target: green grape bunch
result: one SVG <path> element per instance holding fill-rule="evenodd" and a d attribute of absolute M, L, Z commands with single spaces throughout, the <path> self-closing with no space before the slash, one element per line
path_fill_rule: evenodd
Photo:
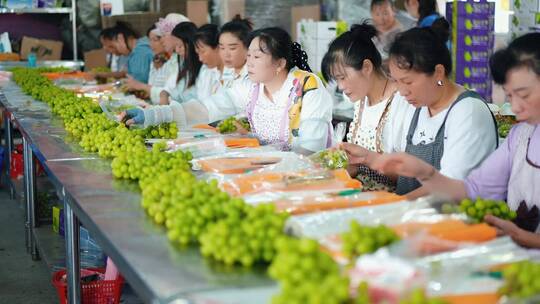
<path fill-rule="evenodd" d="M 508 135 L 513 126 L 517 123 L 517 121 L 514 116 L 504 115 L 496 115 L 496 118 L 498 126 L 498 132 L 500 137 L 505 139 Z"/>
<path fill-rule="evenodd" d="M 170 123 L 164 123 L 158 126 L 150 126 L 145 129 L 134 131 L 143 136 L 143 137 L 147 139 L 154 139 L 158 138 L 163 139 L 176 139 L 178 131 L 176 123 L 172 122 Z"/>
<path fill-rule="evenodd" d="M 268 270 L 270 277 L 278 281 L 280 285 L 280 293 L 272 298 L 272 304 L 303 304 L 307 303 L 336 304 L 349 303 L 350 298 L 349 291 L 349 278 L 342 271 L 337 263 L 333 260 L 331 256 L 321 250 L 317 241 L 309 239 L 297 239 L 289 237 L 281 237 L 276 242 L 277 254 Z"/>
<path fill-rule="evenodd" d="M 498 130 L 499 136 L 502 138 L 506 138 L 508 135 L 513 125 L 512 124 L 502 123 L 500 125 L 499 123 Z"/>
<path fill-rule="evenodd" d="M 372 226 L 364 226 L 355 221 L 352 221 L 350 227 L 350 231 L 346 232 L 342 234 L 343 246 L 343 251 L 347 257 L 354 258 L 364 254 L 372 253 L 380 248 L 394 243 L 400 240 L 396 233 L 390 228 L 384 225 Z"/>
<path fill-rule="evenodd" d="M 505 220 L 511 220 L 515 219 L 517 215 L 515 211 L 511 210 L 505 202 L 479 198 L 474 201 L 469 199 L 465 199 L 461 201 L 459 208 L 460 211 L 464 213 L 471 218 L 476 222 L 483 222 L 485 215 L 490 214 L 498 217 Z"/>
<path fill-rule="evenodd" d="M 235 122 L 240 124 L 245 130 L 250 131 L 251 131 L 251 127 L 247 118 L 236 119 L 234 116 L 226 119 L 219 123 L 217 127 L 218 131 L 223 134 L 236 132 L 237 130 L 237 126 L 236 128 Z"/>
<path fill-rule="evenodd" d="M 325 168 L 334 170 L 337 169 L 347 168 L 348 164 L 348 157 L 345 151 L 341 150 L 325 150 L 315 154 L 310 157 L 311 160 Z"/>
<path fill-rule="evenodd" d="M 523 299 L 527 299 L 540 294 L 540 283 L 538 279 L 540 276 L 540 263 L 528 260 L 511 264 L 503 270 L 504 285 L 498 290 L 499 294 L 508 296 L 512 298 Z M 530 301 L 529 303 L 536 303 L 537 302 Z"/>
<path fill-rule="evenodd" d="M 223 219 L 211 225 L 205 233 L 200 237 L 201 245 L 201 253 L 205 256 L 210 257 L 227 265 L 240 264 L 246 267 L 249 267 L 256 263 L 268 263 L 272 261 L 275 255 L 275 241 L 284 235 L 284 227 L 288 214 L 276 212 L 274 204 L 260 204 L 256 206 L 251 206 L 244 203 L 240 200 L 235 207 L 235 204 L 226 205 L 225 213 L 227 214 Z M 232 210 L 228 209 L 236 208 Z"/>

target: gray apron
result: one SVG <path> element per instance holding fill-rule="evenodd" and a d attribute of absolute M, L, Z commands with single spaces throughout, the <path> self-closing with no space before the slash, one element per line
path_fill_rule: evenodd
<path fill-rule="evenodd" d="M 461 94 L 458 97 L 450 107 L 447 112 L 440 128 L 437 133 L 435 140 L 431 143 L 414 145 L 412 139 L 417 126 L 421 108 L 416 109 L 407 134 L 407 142 L 405 152 L 423 160 L 437 169 L 440 170 L 441 166 L 441 160 L 444 153 L 445 124 L 449 114 L 454 106 L 459 102 L 467 97 L 471 97 L 483 100 L 478 93 L 471 91 L 466 91 Z M 415 178 L 404 177 L 400 176 L 397 181 L 396 194 L 403 195 L 415 190 L 421 186 L 420 182 Z M 498 145 L 498 139 L 497 124 L 494 116 L 490 111 L 495 125 L 494 130 Z"/>

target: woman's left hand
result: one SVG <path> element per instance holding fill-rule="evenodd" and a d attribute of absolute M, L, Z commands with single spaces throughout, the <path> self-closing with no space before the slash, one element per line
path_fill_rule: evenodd
<path fill-rule="evenodd" d="M 502 219 L 498 217 L 494 216 L 488 213 L 484 218 L 485 222 L 493 226 L 498 229 L 498 234 L 503 235 L 507 235 L 513 239 L 517 244 L 524 246 L 530 246 L 524 241 L 524 236 L 527 232 L 519 227 L 511 221 Z"/>

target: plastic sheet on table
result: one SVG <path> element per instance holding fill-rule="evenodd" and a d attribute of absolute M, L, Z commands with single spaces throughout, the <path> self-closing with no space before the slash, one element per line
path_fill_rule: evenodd
<path fill-rule="evenodd" d="M 308 170 L 293 172 L 267 172 L 248 174 L 242 175 L 232 180 L 220 183 L 223 190 L 234 196 L 239 196 L 261 192 L 270 191 L 296 191 L 327 190 L 331 189 L 335 190 L 356 189 L 362 187 L 359 181 L 350 177 L 345 169 L 331 171 L 325 170 Z"/>
<path fill-rule="evenodd" d="M 525 249 L 514 243 L 509 237 L 505 236 L 484 243 L 471 245 L 457 250 L 421 257 L 407 255 L 403 250 L 397 246 L 393 248 L 393 254 L 401 255 L 411 259 L 418 267 L 422 268 L 428 273 L 436 274 L 443 273 L 449 273 L 450 270 L 456 273 L 464 273 L 480 271 L 489 271 L 494 269 L 498 266 L 532 258 L 531 254 Z"/>
<path fill-rule="evenodd" d="M 322 193 L 311 193 L 307 192 L 302 195 L 283 197 L 279 199 L 273 200 L 278 210 L 285 211 L 291 214 L 296 215 L 339 209 L 343 209 L 381 205 L 395 203 L 404 200 L 404 197 L 388 192 L 367 192 L 363 193 L 358 190 L 345 190 L 343 191 L 338 191 Z"/>
<path fill-rule="evenodd" d="M 498 303 L 497 290 L 501 287 L 503 282 L 500 277 L 500 270 L 507 264 L 532 258 L 527 250 L 517 245 L 508 237 L 502 237 L 486 243 L 471 245 L 457 250 L 419 258 L 406 258 L 427 277 L 426 293 L 431 296 L 442 297 L 450 303 Z M 399 255 L 399 245 L 392 248 L 392 255 Z"/>
<path fill-rule="evenodd" d="M 255 171 L 276 172 L 299 171 L 313 168 L 305 158 L 297 154 L 290 152 L 283 152 L 277 151 L 265 152 L 258 149 L 251 150 L 241 150 L 237 152 L 234 150 L 223 155 L 203 158 L 198 159 L 193 162 L 194 170 L 200 170 L 211 173 L 228 174 L 240 174 Z"/>
<path fill-rule="evenodd" d="M 413 201 L 403 200 L 392 204 L 378 205 L 373 206 L 369 205 L 364 207 L 335 210 L 319 213 L 298 215 L 290 217 L 287 221 L 285 230 L 290 234 L 300 237 L 304 237 L 318 239 L 348 231 L 350 227 L 350 223 L 354 220 L 366 225 L 390 224 L 399 222 L 403 215 L 414 213 L 415 210 L 424 210 L 429 207 L 429 202 L 424 199 Z M 364 194 L 369 194 L 369 191 Z"/>
<path fill-rule="evenodd" d="M 356 260 L 352 268 L 348 269 L 348 275 L 350 279 L 350 284 L 353 297 L 357 296 L 355 292 L 360 284 L 365 281 L 368 285 L 369 291 L 369 297 L 372 303 L 398 303 L 411 290 L 425 286 L 426 280 L 424 274 L 408 261 L 399 257 L 393 256 L 384 248 L 383 248 L 372 254 L 367 254 L 360 257 Z"/>
<path fill-rule="evenodd" d="M 443 252 L 454 252 L 462 249 L 471 248 L 496 240 L 496 230 L 484 223 L 478 224 L 469 224 L 463 221 L 447 215 L 435 215 L 430 217 L 423 215 L 418 216 L 412 220 L 406 221 L 399 220 L 395 222 L 388 222 L 393 216 L 385 216 L 382 222 L 394 230 L 402 240 L 392 245 L 392 253 L 396 256 L 413 259 L 436 254 Z M 318 238 L 320 243 L 334 258 L 337 262 L 348 262 L 343 251 L 343 242 L 342 235 L 335 233 Z M 423 209 L 417 209 L 404 213 L 415 214 L 420 214 Z M 359 222 L 364 225 L 372 226 L 374 222 Z"/>
<path fill-rule="evenodd" d="M 227 150 L 224 139 L 221 137 L 212 137 L 210 138 L 202 138 L 180 141 L 182 140 L 168 141 L 167 144 L 168 148 L 167 149 L 168 152 L 172 152 L 180 150 L 185 151 L 190 151 L 194 159 L 205 157 L 213 155 L 218 155 L 223 154 L 227 152 Z"/>
<path fill-rule="evenodd" d="M 218 133 L 211 130 L 206 129 L 202 129 L 191 127 L 187 128 L 185 128 L 181 129 L 178 133 L 178 138 L 181 139 L 195 139 L 199 138 L 216 137 L 222 137 L 222 135 Z"/>

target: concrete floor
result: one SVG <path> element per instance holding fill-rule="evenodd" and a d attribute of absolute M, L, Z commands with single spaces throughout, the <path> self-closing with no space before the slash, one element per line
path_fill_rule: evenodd
<path fill-rule="evenodd" d="M 25 246 L 24 214 L 24 210 L 20 204 L 9 198 L 9 194 L 5 188 L 0 188 L 0 304 L 38 304 L 59 303 L 58 297 L 55 289 L 51 282 L 51 273 L 44 260 L 32 261 L 31 255 L 27 254 Z M 135 294 L 132 288 L 126 283 L 123 289 L 122 297 L 120 301 L 121 304 L 141 304 L 143 303 Z"/>
<path fill-rule="evenodd" d="M 42 261 L 32 261 L 31 256 L 26 253 L 24 231 L 24 212 L 15 201 L 9 199 L 9 195 L 5 189 L 0 189 L 0 304 L 16 303 L 33 304 L 59 303 L 56 291 L 51 282 L 51 276 L 46 264 Z"/>

